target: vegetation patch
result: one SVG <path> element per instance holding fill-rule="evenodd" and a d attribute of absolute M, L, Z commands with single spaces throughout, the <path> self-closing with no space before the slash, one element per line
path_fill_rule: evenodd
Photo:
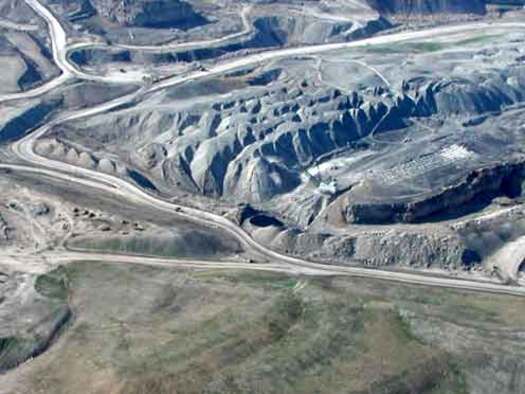
<path fill-rule="evenodd" d="M 436 52 L 444 49 L 447 47 L 445 45 L 435 42 L 415 42 L 411 43 L 407 43 L 391 45 L 383 45 L 365 46 L 364 49 L 367 53 L 384 54 L 389 54 L 404 53 L 408 52 L 413 53 L 427 53 Z"/>
<path fill-rule="evenodd" d="M 38 293 L 45 297 L 54 299 L 63 300 L 65 301 L 67 299 L 68 291 L 68 284 L 67 271 L 62 267 L 60 267 L 49 273 L 38 276 L 35 281 L 35 288 Z"/>
<path fill-rule="evenodd" d="M 453 324 L 458 333 L 465 329 L 472 336 L 472 326 L 476 325 L 481 342 L 497 321 L 485 320 L 497 309 L 518 308 L 524 301 L 507 297 L 497 297 L 350 278 L 306 278 L 269 273 L 206 270 L 196 271 L 97 263 L 78 263 L 66 267 L 73 305 L 78 315 L 62 346 L 47 358 L 39 357 L 31 387 L 35 391 L 46 388 L 49 392 L 75 392 L 97 381 L 103 393 L 113 389 L 115 393 L 321 393 L 406 393 L 462 393 L 471 391 L 469 378 L 483 363 L 472 362 L 471 355 L 485 354 L 488 360 L 493 356 L 486 344 L 455 352 L 437 340 L 429 340 L 417 330 L 417 321 L 431 319 L 437 330 L 445 330 L 441 325 Z M 520 327 L 506 311 L 493 316 L 503 325 Z M 472 311 L 462 320 L 461 309 Z M 415 319 L 406 320 L 406 312 Z M 62 389 L 49 391 L 49 386 Z"/>
<path fill-rule="evenodd" d="M 494 34 L 490 35 L 488 34 L 484 34 L 486 35 L 481 35 L 479 36 L 466 39 L 456 42 L 455 45 L 462 46 L 480 43 L 486 43 L 502 36 L 499 34 Z"/>

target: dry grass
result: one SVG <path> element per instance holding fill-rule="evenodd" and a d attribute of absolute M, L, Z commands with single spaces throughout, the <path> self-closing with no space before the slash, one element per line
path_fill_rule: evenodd
<path fill-rule="evenodd" d="M 399 313 L 400 307 L 434 319 L 449 313 L 448 319 L 460 321 L 458 308 L 471 308 L 474 312 L 467 318 L 469 324 L 495 325 L 487 316 L 496 316 L 504 324 L 521 321 L 510 313 L 523 302 L 518 299 L 502 297 L 498 302 L 508 301 L 511 311 L 496 311 L 497 298 L 465 294 L 357 280 L 320 278 L 307 280 L 307 285 L 299 291 L 293 290 L 299 278 L 269 274 L 240 272 L 184 271 L 120 265 L 85 263 L 67 268 L 76 322 L 53 348 L 30 364 L 16 371 L 17 379 L 24 384 L 17 387 L 17 393 L 174 393 L 324 393 L 464 392 L 465 384 L 461 368 L 463 359 L 416 337 Z"/>

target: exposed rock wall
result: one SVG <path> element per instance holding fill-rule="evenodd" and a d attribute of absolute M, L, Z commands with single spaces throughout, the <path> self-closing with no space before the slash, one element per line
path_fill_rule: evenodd
<path fill-rule="evenodd" d="M 100 15 L 109 20 L 124 26 L 151 27 L 159 27 L 164 28 L 169 27 L 185 29 L 206 23 L 206 19 L 195 11 L 190 3 L 180 0 L 91 0 Z"/>
<path fill-rule="evenodd" d="M 521 193 L 521 184 L 525 179 L 525 160 L 514 163 L 507 163 L 473 171 L 466 178 L 442 191 L 433 195 L 413 201 L 385 204 L 364 203 L 356 204 L 352 203 L 352 197 L 350 192 L 345 208 L 345 220 L 350 223 L 374 223 L 415 222 L 427 218 L 436 213 L 463 205 L 482 195 L 486 197 L 504 195 L 515 197 Z"/>
<path fill-rule="evenodd" d="M 221 101 L 200 104 L 187 109 L 175 111 L 143 111 L 139 114 L 132 112 L 113 115 L 111 130 L 107 128 L 108 118 L 88 126 L 82 125 L 77 133 L 79 137 L 97 140 L 99 145 L 139 146 L 144 168 L 169 187 L 180 187 L 214 197 L 226 197 L 245 202 L 261 203 L 294 189 L 300 182 L 301 174 L 321 157 L 336 150 L 359 145 L 373 130 L 375 135 L 404 127 L 406 120 L 413 116 L 422 117 L 434 115 L 443 116 L 455 115 L 467 117 L 491 111 L 498 111 L 508 105 L 522 101 L 525 96 L 525 67 L 514 67 L 502 73 L 482 75 L 472 80 L 451 79 L 446 81 L 423 79 L 405 82 L 399 95 L 388 94 L 381 88 L 358 92 L 343 93 L 336 89 L 315 89 L 299 84 L 285 86 L 277 81 L 272 82 L 271 88 L 246 95 L 231 96 Z M 347 217 L 362 217 L 366 207 L 356 206 L 349 211 Z M 409 220 L 417 219 L 410 208 L 402 208 L 400 216 Z M 417 203 L 422 212 L 431 212 Z M 377 215 L 388 216 L 392 213 L 381 214 L 381 208 Z M 391 207 L 385 207 L 385 212 L 391 212 Z M 104 130 L 102 136 L 98 130 Z"/>
<path fill-rule="evenodd" d="M 457 269 L 466 264 L 466 248 L 462 240 L 457 234 L 441 231 L 435 231 L 424 233 L 418 230 L 397 229 L 363 232 L 350 235 L 333 235 L 311 232 L 305 232 L 292 228 L 287 228 L 283 226 L 270 226 L 258 229 L 243 226 L 260 242 L 284 253 L 293 254 L 326 263 L 332 263 L 362 265 L 377 267 L 395 265 L 417 268 L 426 268 L 430 267 L 446 269 L 452 268 Z"/>
<path fill-rule="evenodd" d="M 199 141 L 194 133 L 177 139 L 178 153 L 175 160 L 185 160 L 196 185 L 202 193 L 215 196 L 230 195 L 246 201 L 263 202 L 277 195 L 291 190 L 299 184 L 299 171 L 322 155 L 335 149 L 343 147 L 368 135 L 382 117 L 388 118 L 388 112 L 407 117 L 412 106 L 407 106 L 403 98 L 387 105 L 380 101 L 366 102 L 356 93 L 345 95 L 335 89 L 313 94 L 297 90 L 291 92 L 285 89 L 262 97 L 226 103 L 206 113 L 201 119 L 198 127 L 205 140 Z M 398 126 L 393 116 L 391 120 L 384 121 L 384 128 Z"/>
<path fill-rule="evenodd" d="M 382 13 L 403 14 L 422 14 L 445 13 L 468 13 L 483 14 L 485 11 L 485 0 L 367 0 L 368 4 Z"/>
<path fill-rule="evenodd" d="M 199 126 L 207 125 L 208 129 L 204 132 L 206 139 L 200 143 L 188 144 L 183 137 L 177 141 L 184 149 L 178 159 L 186 160 L 192 177 L 200 191 L 209 195 L 226 195 L 235 196 L 246 201 L 261 202 L 291 190 L 298 184 L 299 171 L 323 155 L 356 142 L 367 136 L 373 130 L 378 133 L 403 127 L 405 119 L 411 116 L 426 116 L 434 114 L 475 114 L 499 110 L 504 106 L 523 100 L 525 81 L 523 71 L 517 71 L 505 81 L 488 78 L 480 84 L 470 81 L 429 82 L 421 86 L 414 87 L 407 84 L 405 94 L 387 99 L 379 93 L 365 97 L 357 93 L 345 94 L 335 90 L 313 94 L 299 90 L 281 90 L 260 98 L 232 102 L 222 105 L 220 113 L 213 110 L 206 113 L 205 124 L 201 122 Z"/>

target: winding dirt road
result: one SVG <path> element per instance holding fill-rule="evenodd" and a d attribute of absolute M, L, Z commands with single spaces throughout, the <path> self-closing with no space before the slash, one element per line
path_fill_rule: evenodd
<path fill-rule="evenodd" d="M 251 4 L 243 7 L 240 13 L 243 27 L 241 31 L 217 38 L 207 40 L 178 43 L 168 43 L 160 45 L 143 45 L 121 44 L 109 44 L 101 42 L 81 42 L 68 46 L 68 51 L 72 51 L 81 49 L 96 48 L 102 48 L 106 49 L 111 48 L 116 48 L 141 51 L 159 53 L 157 52 L 192 50 L 203 48 L 210 48 L 225 44 L 229 42 L 236 42 L 242 38 L 250 36 L 255 31 L 249 17 L 252 8 Z"/>
<path fill-rule="evenodd" d="M 320 54 L 327 52 L 348 49 L 380 45 L 385 45 L 429 39 L 439 36 L 452 35 L 463 33 L 485 33 L 490 30 L 513 29 L 525 29 L 525 22 L 501 22 L 497 23 L 481 22 L 473 22 L 460 25 L 443 26 L 415 31 L 408 31 L 347 42 L 326 44 L 321 44 L 271 50 L 224 61 L 219 63 L 207 70 L 199 70 L 180 75 L 175 75 L 153 84 L 149 91 L 157 91 L 189 81 L 216 76 L 247 67 L 280 59 Z M 108 75 L 94 75 L 83 72 L 74 64 L 70 60 L 68 56 L 71 49 L 78 48 L 78 45 L 91 45 L 91 43 L 68 46 L 66 33 L 59 21 L 53 14 L 37 0 L 25 0 L 29 6 L 47 22 L 52 40 L 53 58 L 58 67 L 62 70 L 62 75 L 38 88 L 14 95 L 0 96 L 0 102 L 10 100 L 35 97 L 45 93 L 57 87 L 73 76 L 80 79 L 97 81 L 105 83 L 141 83 L 143 77 L 148 74 L 124 73 L 117 71 Z M 169 50 L 174 47 L 172 43 L 156 47 L 158 51 Z M 190 46 L 195 43 L 188 43 L 184 44 L 176 44 L 178 49 L 183 45 Z"/>

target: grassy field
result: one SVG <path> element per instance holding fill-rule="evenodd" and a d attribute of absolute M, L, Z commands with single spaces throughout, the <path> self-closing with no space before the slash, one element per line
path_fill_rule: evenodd
<path fill-rule="evenodd" d="M 435 42 L 415 42 L 413 43 L 407 43 L 391 45 L 385 45 L 365 46 L 364 49 L 366 53 L 381 54 L 412 53 L 427 53 L 436 52 L 445 49 L 445 46 L 439 43 Z"/>
<path fill-rule="evenodd" d="M 418 330 L 418 321 L 429 322 L 446 337 L 450 334 L 459 336 L 475 327 L 474 339 L 488 338 L 491 331 L 520 329 L 524 322 L 522 299 L 465 293 L 357 279 L 329 278 L 302 278 L 251 272 L 186 271 L 103 263 L 79 263 L 60 270 L 59 275 L 39 281 L 49 294 L 61 294 L 65 282 L 75 318 L 74 323 L 53 347 L 26 367 L 15 371 L 23 385 L 16 386 L 17 393 L 226 393 L 469 393 L 469 382 L 479 368 L 479 360 L 492 356 L 492 348 L 482 340 L 477 348 L 470 337 L 461 338 L 470 351 L 452 348 L 437 337 L 425 337 L 424 331 Z"/>

